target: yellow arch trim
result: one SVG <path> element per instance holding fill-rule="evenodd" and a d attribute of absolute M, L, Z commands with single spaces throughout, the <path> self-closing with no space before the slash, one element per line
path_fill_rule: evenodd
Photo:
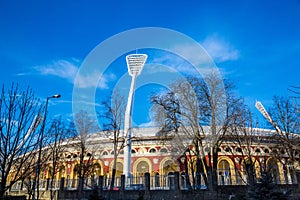
<path fill-rule="evenodd" d="M 103 171 L 104 169 L 103 165 L 103 161 L 99 160 L 94 160 L 93 164 L 99 164 L 101 169 L 100 171 L 100 175 L 103 175 Z"/>
<path fill-rule="evenodd" d="M 159 167 L 159 173 L 162 175 L 165 173 L 162 171 L 166 162 L 169 161 L 174 162 L 179 168 L 180 166 L 177 160 L 172 159 L 169 157 L 165 157 L 165 158 L 161 160 Z"/>
<path fill-rule="evenodd" d="M 133 174 L 136 174 L 137 172 L 137 166 L 140 162 L 145 161 L 149 166 L 149 173 L 153 172 L 152 171 L 152 165 L 151 161 L 147 158 L 140 158 L 136 160 L 133 165 Z"/>
<path fill-rule="evenodd" d="M 230 168 L 230 171 L 232 183 L 234 185 L 236 185 L 236 173 L 235 166 L 233 162 L 229 157 L 225 156 L 220 156 L 218 159 L 217 168 L 219 165 L 219 164 L 222 160 L 226 160 L 229 164 Z"/>
<path fill-rule="evenodd" d="M 260 175 L 260 166 L 259 161 L 255 158 L 251 156 L 252 161 L 254 162 L 255 172 L 256 176 L 259 177 Z M 244 157 L 241 163 L 242 175 L 242 179 L 245 180 L 245 174 L 246 176 L 245 172 L 244 165 L 245 160 L 249 159 L 249 157 L 247 156 L 245 157 Z"/>

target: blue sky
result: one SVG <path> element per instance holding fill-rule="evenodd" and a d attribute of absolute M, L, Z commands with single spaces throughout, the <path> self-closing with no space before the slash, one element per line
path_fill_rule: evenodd
<path fill-rule="evenodd" d="M 36 1 L 32 0 L 20 1 L 13 1 L 0 0 L 0 44 L 1 76 L 2 83 L 7 87 L 13 82 L 18 83 L 21 87 L 32 86 L 37 96 L 43 99 L 56 93 L 60 93 L 63 98 L 50 100 L 49 109 L 49 115 L 55 116 L 60 114 L 70 119 L 72 115 L 72 96 L 75 77 L 83 62 L 92 51 L 102 42 L 118 34 L 131 29 L 147 27 L 158 27 L 170 29 L 185 34 L 199 43 L 211 57 L 225 78 L 233 80 L 236 84 L 236 92 L 245 98 L 249 106 L 254 108 L 255 101 L 260 100 L 266 107 L 270 105 L 274 95 L 292 95 L 288 90 L 289 85 L 299 86 L 300 22 L 300 0 L 278 1 L 233 0 L 225 1 L 220 0 L 174 1 L 120 1 L 101 1 L 66 0 Z M 115 84 L 124 80 L 128 84 L 130 79 L 127 74 L 125 55 L 121 55 L 105 70 L 105 76 L 97 83 L 98 77 L 89 77 L 81 80 L 87 88 L 96 84 L 97 91 L 94 102 L 82 102 L 82 104 L 96 105 L 96 109 L 101 109 L 100 103 L 107 98 L 110 92 L 115 88 Z M 133 119 L 136 125 L 146 124 L 150 122 L 148 100 L 150 95 L 160 87 L 154 84 L 149 84 L 137 89 L 136 93 Z M 175 55 L 166 61 L 167 53 L 152 49 L 138 49 L 139 53 L 148 53 L 148 60 L 157 64 L 166 65 L 178 71 L 178 61 Z M 189 47 L 182 47 L 182 50 L 190 51 Z M 126 89 L 127 84 L 119 84 Z"/>

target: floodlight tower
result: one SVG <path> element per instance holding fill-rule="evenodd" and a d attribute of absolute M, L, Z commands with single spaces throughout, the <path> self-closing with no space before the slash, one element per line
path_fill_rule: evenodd
<path fill-rule="evenodd" d="M 124 125 L 125 140 L 125 144 L 127 145 L 124 150 L 124 161 L 123 172 L 125 175 L 127 184 L 130 182 L 128 182 L 130 175 L 131 177 L 131 138 L 132 140 L 131 131 L 132 103 L 134 95 L 135 82 L 138 75 L 140 75 L 140 74 L 145 63 L 147 58 L 147 54 L 131 54 L 126 56 L 126 60 L 129 74 L 132 78 L 127 103 L 125 114 Z"/>
<path fill-rule="evenodd" d="M 255 106 L 260 113 L 266 118 L 268 122 L 272 124 L 275 128 L 277 132 L 281 132 L 281 131 L 280 127 L 276 124 L 271 117 L 264 107 L 261 102 L 257 101 L 255 104 Z"/>

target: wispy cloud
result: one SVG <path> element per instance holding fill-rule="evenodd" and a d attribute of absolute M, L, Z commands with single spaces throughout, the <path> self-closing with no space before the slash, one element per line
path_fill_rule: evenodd
<path fill-rule="evenodd" d="M 209 36 L 202 42 L 201 43 L 208 53 L 213 59 L 214 61 L 218 63 L 227 61 L 232 60 L 237 60 L 239 57 L 239 51 L 233 47 L 230 43 L 220 38 L 216 35 L 211 35 L 213 36 Z"/>
<path fill-rule="evenodd" d="M 102 74 L 95 72 L 94 73 L 90 73 L 87 75 L 78 74 L 77 81 L 76 83 L 79 88 L 98 87 L 96 88 L 107 89 L 109 88 L 108 82 L 116 79 L 116 75 L 111 73 L 109 74 Z"/>
<path fill-rule="evenodd" d="M 78 67 L 75 62 L 73 62 L 66 60 L 58 60 L 46 65 L 41 65 L 32 67 L 36 70 L 36 71 L 43 75 L 51 75 L 59 77 L 67 80 L 72 83 L 73 83 L 77 73 L 78 69 Z"/>
<path fill-rule="evenodd" d="M 214 64 L 212 63 L 216 63 L 216 64 L 232 60 L 237 60 L 240 54 L 238 50 L 229 42 L 214 34 L 205 38 L 202 42 L 197 43 L 185 44 L 180 44 L 173 47 L 171 51 L 175 52 L 184 58 L 184 59 L 171 53 L 162 53 L 152 60 L 154 64 L 155 63 L 160 63 L 164 65 L 170 66 L 177 71 L 184 72 L 184 73 L 193 74 L 195 73 L 195 69 L 190 66 L 186 61 L 189 61 L 192 65 L 198 66 L 197 70 L 200 70 L 202 74 L 210 73 Z M 203 48 L 205 50 L 199 51 L 199 43 Z"/>
<path fill-rule="evenodd" d="M 84 75 L 79 73 L 78 75 L 79 69 L 80 61 L 75 59 L 65 60 L 61 60 L 53 61 L 52 63 L 44 65 L 34 66 L 33 68 L 34 70 L 42 75 L 48 76 L 49 75 L 59 77 L 64 79 L 73 84 L 75 83 L 75 79 L 76 79 L 76 83 L 78 87 L 82 88 L 95 87 L 103 89 L 105 89 L 109 88 L 108 83 L 110 81 L 115 79 L 116 78 L 114 74 L 108 74 L 102 75 L 98 72 L 88 72 L 90 73 Z M 26 74 L 17 74 L 20 76 Z"/>

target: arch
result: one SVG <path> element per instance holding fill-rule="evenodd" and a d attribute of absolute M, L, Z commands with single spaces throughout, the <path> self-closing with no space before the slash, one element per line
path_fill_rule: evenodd
<path fill-rule="evenodd" d="M 287 174 L 286 177 L 287 177 L 286 182 L 288 184 L 295 184 L 297 183 L 297 179 L 296 172 L 294 167 L 294 163 L 293 161 L 289 159 L 287 162 L 285 169 L 285 173 Z"/>
<path fill-rule="evenodd" d="M 116 166 L 116 173 L 115 177 L 118 178 L 116 177 L 121 177 L 121 176 L 123 173 L 123 160 L 122 160 L 118 158 L 117 157 Z M 109 166 L 109 173 L 111 177 L 112 175 L 113 165 L 114 161 L 112 161 Z"/>
<path fill-rule="evenodd" d="M 278 166 L 277 161 L 273 158 L 269 158 L 266 163 L 267 167 L 267 169 L 271 174 L 273 183 L 280 184 L 280 175 Z"/>
<path fill-rule="evenodd" d="M 168 153 L 168 149 L 164 147 L 160 149 L 160 152 L 163 153 Z"/>
<path fill-rule="evenodd" d="M 136 153 L 136 150 L 135 149 L 131 149 L 131 153 L 134 154 Z"/>
<path fill-rule="evenodd" d="M 93 164 L 92 170 L 94 178 L 95 177 L 97 177 L 103 174 L 103 166 L 101 162 L 95 161 Z"/>
<path fill-rule="evenodd" d="M 235 179 L 235 173 L 233 161 L 228 158 L 224 156 L 225 157 L 220 157 L 218 160 L 217 168 L 218 184 L 221 185 L 230 185 L 236 182 Z"/>
<path fill-rule="evenodd" d="M 151 161 L 147 158 L 141 158 L 137 159 L 134 163 L 133 168 L 133 174 L 135 174 L 135 176 L 142 176 L 147 172 L 149 172 L 149 174 L 152 170 L 152 166 Z"/>
<path fill-rule="evenodd" d="M 153 179 L 152 177 L 150 184 L 151 182 L 151 186 L 155 188 L 156 187 L 158 187 L 159 189 L 160 185 L 160 176 L 159 172 L 153 172 L 152 175 Z"/>
<path fill-rule="evenodd" d="M 89 153 L 86 153 L 86 157 L 92 157 L 92 153 L 91 152 L 87 152 Z"/>
<path fill-rule="evenodd" d="M 268 154 L 272 151 L 268 148 L 266 146 L 264 149 L 264 153 L 267 154 Z"/>
<path fill-rule="evenodd" d="M 230 146 L 226 146 L 225 148 L 224 146 L 224 150 L 227 154 L 228 153 L 232 152 L 232 148 Z"/>
<path fill-rule="evenodd" d="M 52 165 L 49 165 L 48 167 L 47 178 L 51 178 L 51 174 L 53 170 L 53 169 Z"/>
<path fill-rule="evenodd" d="M 156 153 L 157 152 L 156 148 L 151 148 L 150 150 L 149 148 L 149 153 Z"/>
<path fill-rule="evenodd" d="M 241 147 L 236 147 L 235 149 L 236 153 L 242 153 L 243 151 Z"/>
<path fill-rule="evenodd" d="M 254 153 L 258 154 L 263 152 L 261 148 L 259 147 L 258 147 L 254 149 Z"/>
<path fill-rule="evenodd" d="M 175 171 L 179 172 L 180 170 L 180 166 L 177 160 L 174 160 L 168 157 L 164 158 L 160 163 L 160 174 L 164 175 L 168 175 L 171 172 L 175 172 Z"/>
<path fill-rule="evenodd" d="M 79 166 L 79 162 L 75 162 L 74 164 L 73 162 L 72 175 L 73 175 L 72 178 L 74 179 L 78 178 L 78 172 Z"/>
<path fill-rule="evenodd" d="M 139 147 L 138 152 L 138 154 L 143 154 L 147 152 L 147 150 L 143 147 Z"/>
<path fill-rule="evenodd" d="M 253 166 L 253 170 L 255 173 L 253 178 L 255 179 L 259 177 L 260 177 L 260 164 L 258 160 L 253 157 L 251 157 L 252 162 L 252 166 L 248 156 L 246 157 L 242 160 L 241 167 L 241 172 L 242 178 L 244 182 L 244 183 L 248 184 L 250 180 L 248 179 L 251 178 L 247 176 L 250 175 L 247 173 L 253 173 L 249 171 Z M 253 181 L 255 181 L 254 179 Z"/>

